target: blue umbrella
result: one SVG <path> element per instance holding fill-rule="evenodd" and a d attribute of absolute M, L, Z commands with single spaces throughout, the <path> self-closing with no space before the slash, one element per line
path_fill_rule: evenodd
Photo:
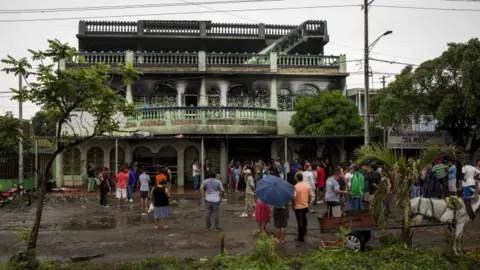
<path fill-rule="evenodd" d="M 256 188 L 256 196 L 265 204 L 277 206 L 281 206 L 285 204 L 294 198 L 294 186 L 280 178 L 272 175 L 267 175 L 258 182 Z"/>

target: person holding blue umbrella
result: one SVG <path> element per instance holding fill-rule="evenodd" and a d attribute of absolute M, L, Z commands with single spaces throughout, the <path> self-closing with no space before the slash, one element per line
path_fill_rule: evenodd
<path fill-rule="evenodd" d="M 279 208 L 285 205 L 294 198 L 294 187 L 289 183 L 284 181 L 279 177 L 271 175 L 267 175 L 257 183 L 256 190 L 256 195 L 258 198 L 256 207 L 255 212 L 255 219 L 259 224 L 261 232 L 266 230 L 266 225 L 270 220 L 270 210 L 269 205 L 275 206 Z M 287 227 L 282 224 L 276 224 L 279 225 L 283 225 L 280 227 Z M 284 221 L 284 215 L 281 220 Z M 277 222 L 280 223 L 285 223 L 283 222 Z"/>

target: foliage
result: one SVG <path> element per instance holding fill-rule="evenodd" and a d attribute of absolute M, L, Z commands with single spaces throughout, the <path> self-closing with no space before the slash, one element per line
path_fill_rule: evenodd
<path fill-rule="evenodd" d="M 55 135 L 56 127 L 56 122 L 53 118 L 48 116 L 46 112 L 42 110 L 37 112 L 32 119 L 32 124 L 35 136 L 50 137 L 56 136 Z"/>
<path fill-rule="evenodd" d="M 348 235 L 352 232 L 352 230 L 348 228 L 344 228 L 342 225 L 339 229 L 339 233 L 338 238 L 339 241 L 344 241 Z"/>
<path fill-rule="evenodd" d="M 327 250 L 316 251 L 290 257 L 279 257 L 277 261 L 271 264 L 265 264 L 254 259 L 251 255 L 231 256 L 224 255 L 218 256 L 212 260 L 204 262 L 196 260 L 181 260 L 165 258 L 156 258 L 131 262 L 124 262 L 116 264 L 93 262 L 74 264 L 59 265 L 47 260 L 41 261 L 39 269 L 64 270 L 62 269 L 77 270 L 83 269 L 96 270 L 107 269 L 118 270 L 151 269 L 180 270 L 234 270 L 238 269 L 251 270 L 276 270 L 299 269 L 297 270 L 324 269 L 348 270 L 353 269 L 365 270 L 369 269 L 382 270 L 409 270 L 413 269 L 432 270 L 448 270 L 452 269 L 471 270 L 478 268 L 478 262 L 475 258 L 466 256 L 458 257 L 448 257 L 439 249 L 407 249 L 397 246 L 369 252 L 355 253 L 349 251 Z M 4 263 L 2 270 L 15 270 L 20 268 L 8 268 Z"/>
<path fill-rule="evenodd" d="M 296 134 L 305 135 L 317 136 L 328 135 L 346 135 L 361 134 L 361 130 L 363 126 L 363 122 L 359 115 L 358 109 L 355 104 L 343 95 L 341 91 L 333 91 L 331 92 L 321 92 L 318 96 L 308 97 L 304 97 L 299 100 L 296 105 L 296 113 L 291 119 L 290 124 L 295 130 Z"/>
<path fill-rule="evenodd" d="M 422 151 L 419 157 L 415 159 L 411 158 L 407 160 L 396 151 L 380 145 L 374 142 L 370 147 L 364 147 L 358 148 L 355 152 L 358 164 L 363 163 L 370 162 L 378 164 L 382 169 L 383 177 L 389 179 L 393 187 L 393 198 L 398 206 L 404 210 L 404 219 L 405 233 L 409 235 L 410 197 L 410 191 L 411 187 L 417 180 L 419 175 L 425 167 L 433 162 L 438 157 L 446 156 L 459 157 L 464 156 L 457 146 L 439 146 L 433 145 Z M 384 181 L 376 192 L 372 206 L 373 214 L 379 226 L 385 228 L 387 223 L 387 219 L 385 215 L 385 207 L 384 203 L 388 195 L 388 188 Z M 409 245 L 408 240 L 405 235 L 404 242 Z"/>
<path fill-rule="evenodd" d="M 31 231 L 32 230 L 26 229 L 25 230 L 17 231 L 15 231 L 15 235 L 16 235 L 20 238 L 21 238 L 24 243 L 27 244 L 28 244 Z"/>
<path fill-rule="evenodd" d="M 474 133 L 480 135 L 480 94 L 478 90 L 480 86 L 480 42 L 479 38 L 474 38 L 465 43 L 449 43 L 447 49 L 437 58 L 424 62 L 415 70 L 410 66 L 406 67 L 384 91 L 380 91 L 375 98 L 379 108 L 377 120 L 381 126 L 398 127 L 403 123 L 411 123 L 412 119 L 417 122 L 424 116 L 438 120 L 437 129 L 446 131 L 452 135 L 455 142 L 465 148 L 469 136 Z M 472 141 L 471 151 L 475 151 L 480 144 L 480 137 L 478 137 Z"/>
<path fill-rule="evenodd" d="M 20 132 L 20 128 L 23 128 L 21 122 L 17 119 L 12 116 L 14 114 L 8 113 L 4 116 L 0 116 L 0 153 L 18 153 L 18 148 L 20 140 L 22 139 L 24 143 L 24 149 L 28 149 L 29 145 L 28 137 L 24 133 L 23 136 Z"/>
<path fill-rule="evenodd" d="M 41 51 L 29 50 L 32 59 L 35 64 L 29 62 L 26 58 L 16 59 L 10 55 L 1 61 L 7 66 L 1 70 L 5 73 L 23 77 L 26 86 L 22 89 L 12 89 L 15 100 L 28 101 L 43 108 L 48 119 L 55 119 L 55 135 L 53 141 L 56 149 L 44 168 L 45 174 L 40 177 L 39 182 L 40 191 L 35 220 L 29 239 L 28 248 L 30 257 L 34 257 L 37 239 L 42 213 L 48 175 L 55 159 L 58 154 L 67 149 L 80 144 L 96 136 L 101 136 L 119 129 L 119 121 L 117 115 L 122 114 L 126 116 L 132 115 L 135 107 L 127 105 L 124 98 L 111 88 L 110 84 L 115 76 L 121 78 L 125 85 L 130 83 L 139 77 L 132 65 L 111 67 L 104 63 L 97 63 L 86 68 L 75 68 L 63 69 L 65 63 L 72 62 L 76 53 L 76 49 L 57 40 L 48 40 L 48 49 Z M 92 122 L 84 122 L 83 115 L 91 115 Z M 72 112 L 82 110 L 77 114 Z"/>

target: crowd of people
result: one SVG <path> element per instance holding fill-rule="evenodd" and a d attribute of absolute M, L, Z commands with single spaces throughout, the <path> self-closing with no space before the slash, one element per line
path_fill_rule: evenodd
<path fill-rule="evenodd" d="M 252 217 L 258 224 L 259 232 L 265 232 L 272 218 L 277 231 L 275 241 L 279 243 L 285 243 L 285 232 L 289 218 L 290 208 L 294 212 L 298 229 L 296 241 L 303 242 L 307 231 L 307 214 L 315 212 L 315 205 L 325 203 L 327 207 L 326 216 L 340 216 L 344 210 L 354 211 L 369 208 L 381 183 L 385 181 L 389 195 L 393 192 L 392 184 L 384 175 L 381 168 L 374 164 L 355 164 L 351 161 L 332 169 L 328 159 L 319 159 L 312 162 L 306 160 L 301 164 L 297 159 L 291 164 L 278 159 L 270 162 L 259 161 L 237 162 L 231 161 L 227 168 L 227 189 L 217 177 L 217 172 L 206 162 L 202 167 L 196 160 L 192 166 L 194 190 L 200 191 L 205 204 L 205 230 L 220 231 L 220 206 L 227 192 L 239 192 L 240 183 L 245 183 L 245 206 L 241 217 Z M 155 229 L 168 227 L 166 222 L 170 214 L 170 196 L 169 184 L 171 177 L 170 171 L 166 165 L 156 177 L 151 189 L 151 178 L 144 169 L 137 173 L 130 167 L 125 166 L 112 180 L 107 168 L 102 168 L 100 174 L 93 180 L 100 188 L 100 203 L 102 207 L 108 207 L 108 195 L 114 185 L 118 208 L 128 202 L 133 202 L 133 194 L 138 183 L 142 216 L 152 212 L 155 222 Z M 463 198 L 468 200 L 476 188 L 476 181 L 480 180 L 480 159 L 475 163 L 476 167 L 468 164 L 462 167 L 461 171 L 457 171 L 458 166 L 453 160 L 439 159 L 425 168 L 411 188 L 411 197 L 444 197 L 458 194 L 458 185 L 462 187 Z M 266 205 L 255 194 L 255 186 L 268 175 L 276 176 L 294 185 L 294 199 L 282 205 Z M 386 215 L 390 215 L 390 198 L 385 201 Z M 89 178 L 93 175 L 90 170 L 95 170 L 95 166 L 89 163 Z M 204 169 L 204 180 L 199 178 Z M 213 228 L 211 222 L 213 216 Z M 473 211 L 470 215 L 474 217 Z"/>

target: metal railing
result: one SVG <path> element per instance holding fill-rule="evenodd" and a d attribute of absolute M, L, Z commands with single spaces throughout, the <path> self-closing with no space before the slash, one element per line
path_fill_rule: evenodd
<path fill-rule="evenodd" d="M 153 108 L 137 109 L 137 115 L 127 118 L 127 127 L 138 122 L 143 122 L 143 125 L 152 126 L 167 126 L 187 122 L 208 124 L 211 121 L 231 121 L 231 125 L 239 124 L 235 121 L 252 121 L 253 124 L 261 122 L 265 126 L 272 122 L 276 122 L 276 110 L 268 108 L 238 107 L 204 107 L 161 107 Z"/>
<path fill-rule="evenodd" d="M 193 52 L 135 52 L 133 55 L 133 64 L 137 66 L 198 66 L 201 61 L 200 57 L 203 57 L 199 53 Z M 271 63 L 271 54 L 241 53 L 208 53 L 203 55 L 207 67 L 222 66 L 269 66 Z M 278 67 L 283 68 L 287 67 L 294 68 L 340 68 L 339 56 L 307 55 L 278 55 L 277 60 Z M 102 62 L 110 65 L 114 65 L 126 62 L 127 57 L 125 52 L 79 52 L 75 61 L 66 64 L 69 66 L 90 65 Z M 81 62 L 79 57 L 82 58 Z"/>

